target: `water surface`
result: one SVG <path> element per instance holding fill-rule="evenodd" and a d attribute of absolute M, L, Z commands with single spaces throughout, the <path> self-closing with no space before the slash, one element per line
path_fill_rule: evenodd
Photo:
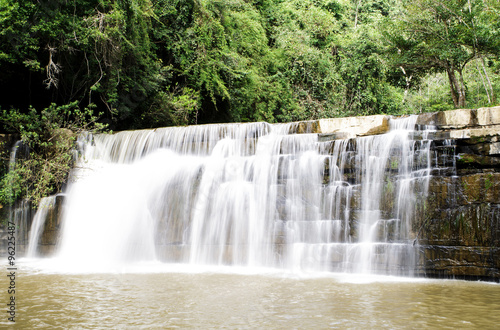
<path fill-rule="evenodd" d="M 42 328 L 61 329 L 70 327 L 83 328 L 114 328 L 118 327 L 135 328 L 257 328 L 291 329 L 346 328 L 493 328 L 500 324 L 500 285 L 487 283 L 443 280 L 432 280 L 386 277 L 365 277 L 351 274 L 307 276 L 287 273 L 245 274 L 226 273 L 227 269 L 194 271 L 172 267 L 173 272 L 144 270 L 147 272 L 87 274 L 65 274 L 25 269 L 20 271 L 17 278 L 17 328 Z M 1 320 L 0 326 L 10 325 L 5 315 Z M 3 275 L 0 285 L 7 288 L 7 278 Z M 6 290 L 2 290 L 5 302 L 8 298 Z"/>

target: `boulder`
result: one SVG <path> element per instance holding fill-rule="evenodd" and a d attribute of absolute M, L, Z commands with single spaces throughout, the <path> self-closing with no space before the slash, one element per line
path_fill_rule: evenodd
<path fill-rule="evenodd" d="M 342 136 L 354 137 L 359 136 L 376 135 L 385 133 L 389 131 L 389 116 L 383 115 L 375 115 L 371 116 L 354 117 L 342 118 L 319 119 L 319 124 L 320 132 L 324 134 L 337 133 L 344 133 Z"/>
<path fill-rule="evenodd" d="M 458 109 L 456 110 L 447 111 L 432 113 L 427 113 L 419 115 L 417 121 L 417 125 L 435 126 L 441 129 L 456 129 L 468 127 L 476 125 L 476 118 L 475 111 L 470 109 Z"/>
<path fill-rule="evenodd" d="M 478 124 L 482 126 L 493 125 L 500 125 L 500 106 L 496 106 L 498 107 L 485 108 L 481 108 L 477 109 L 477 118 Z"/>
<path fill-rule="evenodd" d="M 500 155 L 500 142 L 495 142 L 497 143 L 491 143 L 490 145 L 489 154 L 492 155 Z"/>
<path fill-rule="evenodd" d="M 319 122 L 316 120 L 311 120 L 309 121 L 303 121 L 292 123 L 292 125 L 290 128 L 289 134 L 295 134 L 316 133 L 320 133 Z"/>

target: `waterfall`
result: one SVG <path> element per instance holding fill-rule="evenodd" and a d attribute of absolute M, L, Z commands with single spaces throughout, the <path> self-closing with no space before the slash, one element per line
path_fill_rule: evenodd
<path fill-rule="evenodd" d="M 53 209 L 55 205 L 56 201 L 56 196 L 50 196 L 41 199 L 36 212 L 33 218 L 30 231 L 29 239 L 29 243 L 27 253 L 27 257 L 33 258 L 38 256 L 38 246 L 40 238 L 43 232 L 44 225 L 49 211 Z"/>
<path fill-rule="evenodd" d="M 20 200 L 9 206 L 8 211 L 8 222 L 16 224 L 15 237 L 16 246 L 18 252 L 24 252 L 25 247 L 28 243 L 29 239 L 28 238 L 29 227 L 32 219 L 32 215 L 31 202 L 26 200 Z M 13 172 L 16 168 L 18 159 L 28 159 L 30 150 L 28 146 L 21 141 L 17 141 L 12 148 L 10 154 L 8 172 Z M 13 197 L 15 194 L 14 187 L 11 183 L 9 192 Z"/>
<path fill-rule="evenodd" d="M 71 176 L 64 209 L 61 241 L 58 248 L 58 257 L 67 262 L 74 262 L 83 267 L 114 267 L 137 261 L 156 261 L 197 265 L 222 265 L 277 268 L 301 271 L 351 272 L 411 275 L 415 266 L 415 232 L 411 223 L 414 207 L 426 193 L 430 169 L 429 140 L 413 138 L 416 116 L 391 120 L 391 128 L 388 134 L 351 139 L 324 141 L 314 133 L 295 134 L 297 125 L 259 123 L 191 126 L 124 132 L 82 137 L 80 158 Z"/>
<path fill-rule="evenodd" d="M 403 269 L 411 274 L 414 255 L 411 235 L 411 219 L 416 201 L 416 192 L 426 195 L 430 170 L 430 157 L 429 153 L 430 141 L 417 142 L 410 139 L 410 134 L 415 126 L 416 116 L 391 121 L 391 131 L 385 135 L 365 137 L 358 139 L 357 163 L 360 165 L 357 174 L 361 183 L 361 209 L 359 219 L 359 255 L 360 261 L 356 270 L 362 273 L 369 273 L 381 267 L 386 272 L 399 274 Z"/>

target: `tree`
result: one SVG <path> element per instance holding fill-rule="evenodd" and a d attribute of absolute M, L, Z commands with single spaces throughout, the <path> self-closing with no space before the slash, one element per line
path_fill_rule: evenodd
<path fill-rule="evenodd" d="M 50 0 L 30 1 L 0 0 L 0 70 L 4 73 L 0 78 L 0 87 L 8 96 L 1 101 L 4 108 L 12 106 L 26 112 L 30 105 L 40 109 L 53 103 L 64 104 L 77 101 L 84 106 L 92 103 L 97 104 L 104 113 L 120 127 L 136 125 L 136 115 L 149 106 L 150 99 L 155 97 L 158 87 L 164 80 L 160 66 L 156 61 L 154 47 L 150 41 L 151 21 L 154 14 L 151 10 L 152 5 L 149 0 L 120 0 L 116 1 L 98 0 L 84 0 L 66 1 Z"/>
<path fill-rule="evenodd" d="M 404 9 L 399 17 L 392 17 L 386 23 L 385 33 L 388 46 L 388 52 L 394 66 L 400 67 L 405 74 L 419 74 L 431 72 L 445 72 L 448 77 L 451 96 L 456 108 L 465 107 L 466 95 L 466 84 L 463 73 L 465 67 L 471 60 L 484 56 L 500 54 L 500 39 L 498 17 L 500 6 L 498 1 L 444 0 L 418 0 L 404 2 Z"/>
<path fill-rule="evenodd" d="M 95 133 L 105 130 L 107 125 L 97 123 L 97 119 L 91 108 L 81 109 L 77 106 L 77 101 L 63 106 L 57 106 L 53 104 L 47 108 L 39 111 L 31 107 L 26 114 L 16 109 L 4 110 L 0 111 L 0 122 L 21 137 L 23 147 L 27 152 L 23 157 L 17 158 L 14 166 L 0 178 L 0 205 L 10 205 L 19 199 L 28 199 L 36 206 L 42 197 L 58 192 L 66 181 L 73 164 L 76 138 L 84 132 Z"/>

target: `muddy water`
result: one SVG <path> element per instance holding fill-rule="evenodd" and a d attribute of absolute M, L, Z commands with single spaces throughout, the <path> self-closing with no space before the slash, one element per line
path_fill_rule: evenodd
<path fill-rule="evenodd" d="M 44 327 L 53 329 L 72 328 L 200 328 L 265 328 L 282 329 L 355 328 L 360 329 L 379 328 L 494 328 L 500 324 L 500 285 L 476 282 L 392 278 L 388 277 L 359 277 L 355 275 L 334 275 L 310 277 L 282 274 L 256 274 L 252 275 L 206 272 L 158 272 L 115 274 L 60 274 L 21 269 L 16 278 L 16 328 L 31 329 Z M 0 322 L 0 328 L 11 325 L 5 313 Z M 7 276 L 2 276 L 0 287 L 8 289 Z M 7 290 L 2 290 L 3 301 L 8 302 Z"/>

